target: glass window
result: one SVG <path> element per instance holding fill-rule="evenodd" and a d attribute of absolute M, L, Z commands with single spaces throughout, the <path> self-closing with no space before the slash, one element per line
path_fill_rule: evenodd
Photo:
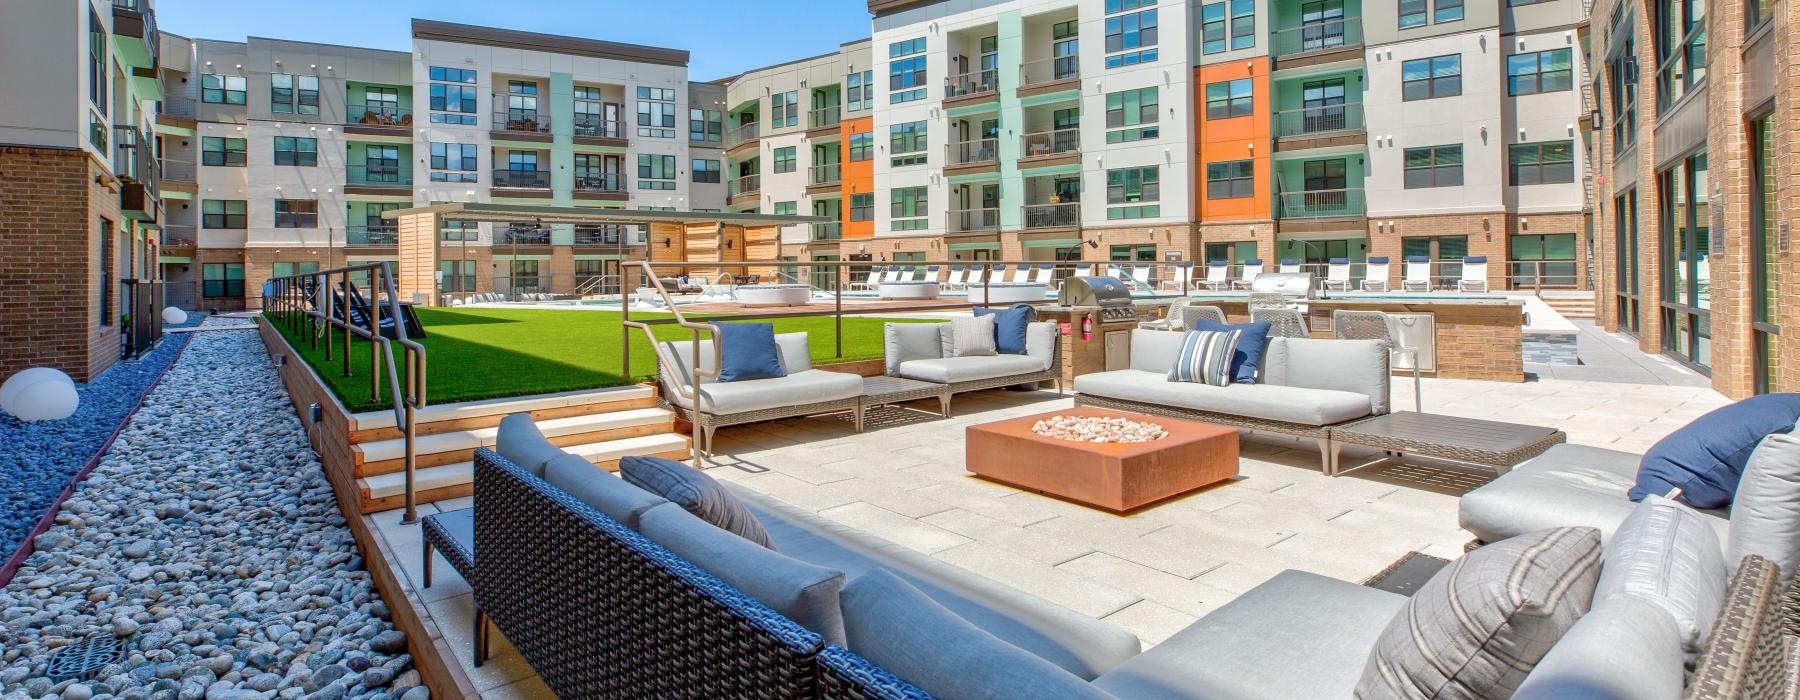
<path fill-rule="evenodd" d="M 1129 206 L 1109 206 L 1107 210 L 1108 220 L 1160 217 L 1160 206 L 1156 203 L 1159 199 L 1159 167 L 1112 169 L 1107 171 L 1107 204 Z"/>
<path fill-rule="evenodd" d="M 1061 80 L 1079 77 L 1079 23 L 1073 19 L 1053 25 L 1051 54 L 1053 58 L 1051 79 Z"/>
<path fill-rule="evenodd" d="M 244 268 L 243 263 L 204 263 L 202 267 L 202 296 L 212 298 L 243 296 Z"/>
<path fill-rule="evenodd" d="M 854 162 L 871 160 L 873 151 L 873 132 L 862 132 L 849 134 L 849 160 Z"/>
<path fill-rule="evenodd" d="M 892 230 L 898 231 L 921 230 L 927 228 L 928 204 L 928 187 L 907 187 L 891 189 L 891 204 Z"/>
<path fill-rule="evenodd" d="M 1436 146 L 1404 149 L 1404 189 L 1459 186 L 1463 185 L 1463 147 L 1459 145 Z"/>
<path fill-rule="evenodd" d="M 1745 4 L 1747 15 L 1746 27 L 1750 27 L 1752 31 L 1766 21 L 1770 20 L 1774 14 L 1774 0 L 1746 0 Z"/>
<path fill-rule="evenodd" d="M 1666 107 L 1678 101 L 1706 77 L 1706 14 L 1706 0 L 1655 0 L 1653 4 L 1656 19 L 1653 33 L 1657 52 L 1658 107 Z"/>
<path fill-rule="evenodd" d="M 1464 16 L 1464 0 L 1434 0 L 1433 23 L 1444 23 L 1462 20 Z"/>
<path fill-rule="evenodd" d="M 243 167 L 246 163 L 246 140 L 242 138 L 214 137 L 201 137 L 202 147 L 202 165 L 213 166 Z"/>
<path fill-rule="evenodd" d="M 1424 26 L 1428 23 L 1428 0 L 1399 0 L 1398 25 L 1400 29 L 1414 28 Z"/>
<path fill-rule="evenodd" d="M 1158 22 L 1156 9 L 1151 9 L 1105 17 L 1104 26 L 1105 63 L 1108 69 L 1157 61 Z M 1221 4 L 1221 17 L 1224 10 Z"/>
<path fill-rule="evenodd" d="M 675 93 L 672 89 L 641 86 L 636 89 L 637 99 L 637 114 L 638 136 L 663 138 L 675 138 L 676 115 L 675 100 Z"/>
<path fill-rule="evenodd" d="M 306 137 L 278 137 L 274 137 L 274 164 L 280 166 L 317 166 L 317 139 Z"/>
<path fill-rule="evenodd" d="M 1710 366 L 1711 334 L 1709 257 L 1711 250 L 1708 155 L 1700 151 L 1659 174 L 1658 181 L 1662 206 L 1663 334 L 1663 347 L 1673 354 L 1703 367 Z"/>
<path fill-rule="evenodd" d="M 623 138 L 622 126 L 619 122 L 618 105 L 606 103 L 603 90 L 597 87 L 583 86 L 575 86 L 573 105 L 574 131 L 576 135 L 600 137 Z M 704 130 L 702 126 L 701 136 L 698 140 L 704 140 Z"/>
<path fill-rule="evenodd" d="M 1253 113 L 1253 81 L 1247 78 L 1229 81 L 1210 83 L 1206 85 L 1206 119 L 1211 120 L 1247 116 Z"/>
<path fill-rule="evenodd" d="M 1254 162 L 1250 160 L 1209 163 L 1207 167 L 1207 199 L 1220 199 L 1246 198 L 1254 196 Z"/>
<path fill-rule="evenodd" d="M 920 121 L 890 125 L 890 142 L 891 166 L 896 167 L 923 164 L 927 162 L 927 122 Z"/>
<path fill-rule="evenodd" d="M 228 76 L 213 74 L 202 74 L 201 94 L 202 102 L 235 105 L 246 105 L 247 83 L 243 76 Z"/>
<path fill-rule="evenodd" d="M 208 229 L 247 229 L 247 203 L 243 200 L 202 200 L 202 227 Z"/>
<path fill-rule="evenodd" d="M 1540 52 L 1519 54 L 1508 57 L 1507 65 L 1508 75 L 1508 94 L 1514 96 L 1564 91 L 1572 89 L 1572 78 L 1571 49 L 1564 48 Z"/>
<path fill-rule="evenodd" d="M 431 170 L 430 177 L 433 182 L 457 182 L 474 183 L 478 182 L 478 147 L 473 144 L 461 144 L 432 142 L 430 146 L 429 166 Z"/>
<path fill-rule="evenodd" d="M 441 283 L 445 292 L 475 292 L 476 261 L 470 260 L 439 260 L 439 269 L 442 278 Z"/>
<path fill-rule="evenodd" d="M 846 94 L 845 111 L 863 111 L 873 109 L 874 91 L 873 70 L 849 73 L 846 77 Z"/>
<path fill-rule="evenodd" d="M 1509 174 L 1511 184 L 1515 186 L 1574 183 L 1574 164 L 1573 141 L 1513 145 L 1509 149 Z"/>
<path fill-rule="evenodd" d="M 773 173 L 790 173 L 795 172 L 797 163 L 797 147 L 791 146 L 773 149 Z"/>
<path fill-rule="evenodd" d="M 109 55 L 108 42 L 105 26 L 99 16 L 90 9 L 88 24 L 88 65 L 89 83 L 88 97 L 91 104 L 103 113 L 109 110 L 108 90 L 110 82 L 108 76 Z"/>
<path fill-rule="evenodd" d="M 318 80 L 317 76 L 297 76 L 289 74 L 271 74 L 271 85 L 270 98 L 271 112 L 308 115 L 315 115 L 319 114 Z"/>
<path fill-rule="evenodd" d="M 477 125 L 477 73 L 473 70 L 431 66 L 429 70 L 429 108 L 432 112 L 429 120 L 433 123 L 472 126 Z"/>
<path fill-rule="evenodd" d="M 1614 152 L 1619 153 L 1635 145 L 1637 134 L 1638 71 L 1636 66 L 1635 45 L 1635 36 L 1627 33 L 1620 48 L 1608 58 L 1607 71 L 1609 91 L 1606 97 L 1611 111 Z"/>
<path fill-rule="evenodd" d="M 696 142 L 722 142 L 724 117 L 722 111 L 693 108 L 690 111 L 690 140 Z"/>
<path fill-rule="evenodd" d="M 1447 55 L 1406 61 L 1402 65 L 1402 93 L 1404 101 L 1421 100 L 1461 95 L 1460 55 Z"/>
<path fill-rule="evenodd" d="M 774 202 L 772 212 L 775 215 L 784 215 L 791 216 L 797 214 L 797 203 L 793 201 L 783 201 L 781 202 Z"/>
<path fill-rule="evenodd" d="M 900 103 L 924 99 L 926 95 L 925 83 L 926 75 L 925 39 L 921 37 L 904 41 L 891 43 L 889 49 L 889 103 Z"/>
<path fill-rule="evenodd" d="M 798 91 L 789 91 L 784 93 L 775 93 L 771 95 L 771 126 L 775 128 L 796 126 L 798 122 L 799 104 Z"/>
<path fill-rule="evenodd" d="M 871 221 L 875 218 L 873 212 L 874 204 L 874 197 L 873 193 L 850 194 L 849 221 Z"/>
<path fill-rule="evenodd" d="M 676 160 L 674 155 L 638 154 L 638 190 L 676 190 Z"/>
<path fill-rule="evenodd" d="M 300 200 L 278 199 L 274 201 L 275 228 L 315 228 L 318 224 L 318 208 L 316 200 Z"/>
<path fill-rule="evenodd" d="M 691 165 L 692 181 L 698 183 L 718 183 L 722 181 L 721 161 L 708 159 L 693 159 Z"/>
<path fill-rule="evenodd" d="M 1149 139 L 1158 137 L 1159 98 L 1157 86 L 1106 94 L 1106 113 L 1107 143 L 1117 143 Z"/>
<path fill-rule="evenodd" d="M 307 262 L 275 262 L 271 264 L 271 277 L 287 277 L 297 275 L 314 274 L 318 272 L 321 265 L 315 261 Z"/>

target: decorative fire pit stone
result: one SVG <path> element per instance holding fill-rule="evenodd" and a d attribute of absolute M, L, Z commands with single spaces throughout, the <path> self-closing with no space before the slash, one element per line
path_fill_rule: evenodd
<path fill-rule="evenodd" d="M 1097 443 L 1133 443 L 1148 442 L 1164 438 L 1168 434 L 1161 425 L 1119 417 L 1093 416 L 1072 416 L 1059 414 L 1036 422 L 1032 428 L 1034 433 L 1047 437 L 1074 442 Z"/>

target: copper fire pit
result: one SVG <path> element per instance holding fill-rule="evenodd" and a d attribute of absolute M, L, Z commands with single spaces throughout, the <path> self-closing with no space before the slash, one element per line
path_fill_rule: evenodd
<path fill-rule="evenodd" d="M 966 468 L 981 477 L 1116 512 L 1123 512 L 1231 478 L 1238 474 L 1238 429 L 1202 423 L 1098 408 L 1079 407 L 968 427 L 966 434 Z M 1056 416 L 1120 417 L 1161 425 L 1168 435 L 1144 442 L 1091 443 L 1059 439 L 1034 433 L 1033 425 Z"/>

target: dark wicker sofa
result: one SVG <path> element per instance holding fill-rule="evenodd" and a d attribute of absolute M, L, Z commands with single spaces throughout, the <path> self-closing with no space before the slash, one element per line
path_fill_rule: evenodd
<path fill-rule="evenodd" d="M 475 488 L 480 502 L 475 515 L 476 569 L 472 586 L 479 605 L 560 698 L 622 697 L 925 698 L 930 696 L 843 648 L 824 645 L 820 637 L 485 447 L 475 454 Z"/>

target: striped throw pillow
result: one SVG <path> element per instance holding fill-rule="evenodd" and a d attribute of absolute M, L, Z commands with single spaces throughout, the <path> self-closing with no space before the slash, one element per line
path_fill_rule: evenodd
<path fill-rule="evenodd" d="M 1168 381 L 1178 382 L 1203 383 L 1221 387 L 1232 383 L 1231 365 L 1242 331 L 1238 330 L 1223 331 L 1193 331 L 1185 335 L 1176 360 L 1168 375 Z"/>

